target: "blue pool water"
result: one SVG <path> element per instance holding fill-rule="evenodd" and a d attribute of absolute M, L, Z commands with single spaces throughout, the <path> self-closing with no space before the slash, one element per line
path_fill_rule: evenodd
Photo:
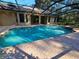
<path fill-rule="evenodd" d="M 33 27 L 23 27 L 10 29 L 8 32 L 6 32 L 4 36 L 0 37 L 0 47 L 4 47 L 13 46 L 20 44 L 32 42 L 38 40 L 47 38 L 52 37 L 57 37 L 58 36 L 67 34 L 72 32 L 72 30 L 68 28 L 66 28 L 62 26 L 35 26 Z"/>

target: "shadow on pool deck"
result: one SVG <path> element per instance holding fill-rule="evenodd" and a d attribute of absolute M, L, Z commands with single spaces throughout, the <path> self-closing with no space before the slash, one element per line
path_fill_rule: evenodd
<path fill-rule="evenodd" d="M 59 54 L 51 58 L 52 59 L 58 59 L 72 50 L 73 49 L 67 49 L 65 50 Z M 13 47 L 15 48 L 26 55 L 28 59 L 40 59 L 38 57 L 36 58 L 31 55 L 28 54 L 23 51 L 17 47 Z"/>
<path fill-rule="evenodd" d="M 63 43 L 64 42 L 64 44 L 66 44 L 66 45 L 70 46 L 70 49 L 67 49 L 63 51 L 50 59 L 59 59 L 60 58 L 61 59 L 61 57 L 72 51 L 75 51 L 78 52 L 78 54 L 79 54 L 79 46 L 78 45 L 79 45 L 79 33 L 76 32 L 76 33 L 67 35 L 62 38 L 61 36 L 58 40 L 54 40 L 58 42 Z M 73 53 L 74 56 L 76 55 Z M 78 55 L 79 56 L 79 55 Z M 77 59 L 78 59 L 78 58 Z"/>
<path fill-rule="evenodd" d="M 29 59 L 35 59 L 37 58 L 33 56 L 28 54 L 28 53 L 25 52 L 18 48 L 19 47 L 14 46 L 15 49 L 20 51 L 22 53 Z"/>
<path fill-rule="evenodd" d="M 8 54 L 7 52 L 9 49 L 8 48 L 4 49 L 6 48 L 2 49 L 0 49 L 0 59 L 37 59 L 37 57 L 35 57 L 26 53 L 17 47 L 15 46 L 11 48 L 16 50 L 13 52 L 13 50 L 10 50 Z"/>
<path fill-rule="evenodd" d="M 57 55 L 51 58 L 52 59 L 58 59 L 72 50 L 73 49 L 67 49 Z"/>

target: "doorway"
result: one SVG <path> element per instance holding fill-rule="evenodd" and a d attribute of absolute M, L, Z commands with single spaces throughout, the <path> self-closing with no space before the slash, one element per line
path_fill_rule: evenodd
<path fill-rule="evenodd" d="M 31 24 L 39 24 L 39 16 L 32 15 L 31 18 Z"/>
<path fill-rule="evenodd" d="M 24 14 L 19 14 L 20 23 L 24 23 Z"/>
<path fill-rule="evenodd" d="M 41 16 L 41 24 L 47 24 L 47 17 L 45 16 Z"/>

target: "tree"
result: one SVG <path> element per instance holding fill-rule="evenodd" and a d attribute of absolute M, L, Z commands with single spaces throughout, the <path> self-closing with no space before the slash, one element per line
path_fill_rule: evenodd
<path fill-rule="evenodd" d="M 52 1 L 53 0 L 35 0 L 35 4 L 37 8 L 46 9 L 47 7 L 48 6 L 49 6 Z"/>

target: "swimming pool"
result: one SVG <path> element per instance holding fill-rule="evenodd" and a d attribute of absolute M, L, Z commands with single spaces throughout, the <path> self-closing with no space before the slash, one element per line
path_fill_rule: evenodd
<path fill-rule="evenodd" d="M 71 29 L 61 26 L 49 26 L 45 25 L 47 26 L 43 25 L 41 26 L 28 27 L 24 27 L 14 28 L 11 29 L 7 32 L 6 32 L 4 36 L 0 36 L 0 47 L 4 47 L 13 46 L 20 44 L 32 42 L 38 40 L 40 40 L 52 37 L 57 37 L 58 36 L 67 34 L 73 32 Z"/>

